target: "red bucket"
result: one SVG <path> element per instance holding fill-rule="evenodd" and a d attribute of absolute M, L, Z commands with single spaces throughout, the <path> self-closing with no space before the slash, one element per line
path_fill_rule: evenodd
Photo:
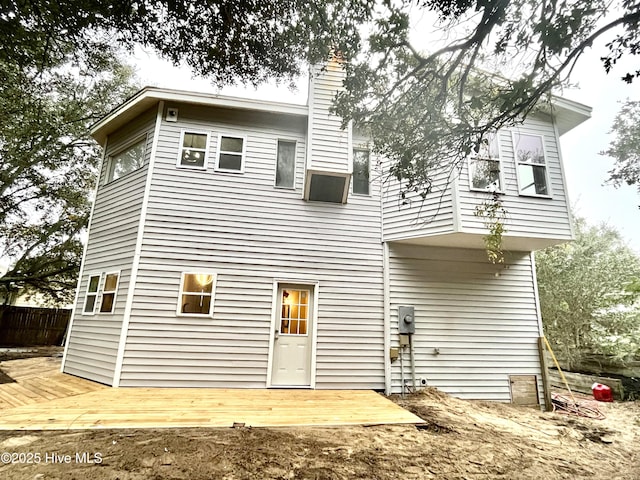
<path fill-rule="evenodd" d="M 592 386 L 592 390 L 594 398 L 599 401 L 604 402 L 613 402 L 613 394 L 611 389 L 609 386 L 598 383 L 594 383 Z"/>

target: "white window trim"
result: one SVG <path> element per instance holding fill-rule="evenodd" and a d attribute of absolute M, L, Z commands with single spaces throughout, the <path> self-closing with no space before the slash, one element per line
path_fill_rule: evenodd
<path fill-rule="evenodd" d="M 89 273 L 87 280 L 87 286 L 85 290 L 85 294 L 82 311 L 82 315 L 93 316 L 96 312 L 96 308 L 99 302 L 98 301 L 101 291 L 100 289 L 102 281 L 102 273 L 98 272 L 99 273 Z M 86 311 L 87 303 L 87 298 L 89 294 L 94 295 L 96 298 L 93 306 L 93 310 L 89 312 Z M 96 292 L 89 292 L 91 281 L 91 277 L 98 277 L 98 283 Z"/>
<path fill-rule="evenodd" d="M 229 133 L 219 133 L 218 136 L 217 150 L 216 154 L 215 167 L 215 171 L 224 173 L 243 174 L 245 170 L 247 137 L 246 135 L 241 135 Z M 219 167 L 220 156 L 222 153 L 226 153 L 234 155 L 238 155 L 238 152 L 234 152 L 224 151 L 221 150 L 221 143 L 222 137 L 234 138 L 243 140 L 241 156 L 241 166 L 240 170 L 228 169 L 224 169 Z"/>
<path fill-rule="evenodd" d="M 351 194 L 355 196 L 368 197 L 372 197 L 372 184 L 371 179 L 372 165 L 371 167 L 372 159 L 372 151 L 368 148 L 358 147 L 354 147 L 351 149 L 352 155 L 352 163 L 355 161 L 355 155 L 352 154 L 356 151 L 367 151 L 368 155 L 369 164 L 368 193 L 357 193 L 353 190 L 355 179 L 355 171 L 353 163 L 352 164 L 352 169 L 351 190 Z"/>
<path fill-rule="evenodd" d="M 113 172 L 113 157 L 114 157 L 125 151 L 134 145 L 142 141 L 144 142 L 143 155 L 143 166 L 148 164 L 148 159 L 146 159 L 148 142 L 149 138 L 149 133 L 147 133 L 134 137 L 121 146 L 113 152 L 110 152 L 107 157 L 106 168 L 107 168 L 105 180 L 104 184 L 109 184 L 127 176 L 141 169 L 142 167 L 132 171 L 117 179 L 110 178 Z"/>
<path fill-rule="evenodd" d="M 552 191 L 549 173 L 549 166 L 545 143 L 545 139 L 544 135 L 518 131 L 512 131 L 511 137 L 512 143 L 514 160 L 516 169 L 516 176 L 518 187 L 518 193 L 520 196 L 552 199 Z M 544 157 L 545 179 L 549 194 L 523 193 L 521 189 L 521 181 L 519 171 L 519 165 L 529 165 L 540 166 L 543 164 L 535 164 L 524 162 L 519 162 L 517 158 L 516 144 L 515 135 L 526 135 L 534 137 L 538 137 L 541 139 L 542 149 Z"/>
<path fill-rule="evenodd" d="M 500 139 L 500 132 L 494 133 L 498 154 L 498 158 L 488 158 L 471 155 L 468 157 L 467 166 L 468 178 L 470 191 L 487 193 L 485 192 L 504 194 L 506 190 L 505 187 L 503 172 L 503 158 Z M 471 169 L 471 162 L 475 160 L 488 161 L 497 161 L 499 168 L 499 176 L 500 188 L 494 191 L 487 187 L 483 189 L 479 188 L 473 186 L 473 181 Z"/>
<path fill-rule="evenodd" d="M 199 271 L 193 271 L 181 272 L 181 276 L 176 309 L 176 315 L 179 317 L 212 318 L 213 317 L 214 309 L 214 303 L 217 285 L 217 274 L 213 272 L 204 269 Z M 196 274 L 212 275 L 213 278 L 209 313 L 204 314 L 198 313 L 181 313 L 182 297 L 185 292 L 183 292 L 185 277 L 187 275 L 198 275 Z M 186 292 L 188 294 L 195 294 L 195 292 Z"/>
<path fill-rule="evenodd" d="M 121 270 L 115 271 L 108 271 L 103 274 L 104 280 L 102 283 L 102 288 L 100 291 L 100 308 L 98 308 L 97 314 L 106 315 L 112 315 L 115 311 L 116 303 L 118 295 L 118 291 L 121 277 Z M 111 311 L 105 312 L 100 311 L 102 306 L 102 301 L 105 293 L 113 293 L 114 295 Z M 117 273 L 117 280 L 115 285 L 114 290 L 110 290 L 105 292 L 104 288 L 106 284 L 106 279 L 108 275 L 112 275 Z"/>
<path fill-rule="evenodd" d="M 181 130 L 180 138 L 178 146 L 178 153 L 176 161 L 176 167 L 181 169 L 198 170 L 206 170 L 209 158 L 210 144 L 210 132 L 205 131 L 196 129 L 187 129 L 189 128 Z M 185 165 L 181 163 L 182 159 L 182 155 L 184 147 L 184 138 L 185 134 L 193 134 L 206 135 L 206 143 L 204 151 L 204 158 L 202 167 L 198 166 L 193 166 Z"/>
<path fill-rule="evenodd" d="M 274 188 L 279 189 L 296 191 L 297 160 L 297 156 L 298 140 L 289 138 L 278 138 L 276 141 L 276 159 L 274 173 Z M 293 187 L 280 186 L 276 184 L 277 180 L 278 150 L 278 146 L 279 142 L 285 142 L 294 143 L 294 160 L 293 183 Z"/>

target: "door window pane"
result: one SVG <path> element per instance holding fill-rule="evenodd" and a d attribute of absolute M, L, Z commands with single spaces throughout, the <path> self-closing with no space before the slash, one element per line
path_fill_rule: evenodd
<path fill-rule="evenodd" d="M 283 289 L 281 297 L 281 307 L 280 334 L 307 335 L 308 315 L 309 311 L 308 307 L 309 291 L 293 289 Z"/>

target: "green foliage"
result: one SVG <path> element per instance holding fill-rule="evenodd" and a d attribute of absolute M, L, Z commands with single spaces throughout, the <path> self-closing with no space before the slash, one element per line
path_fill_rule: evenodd
<path fill-rule="evenodd" d="M 219 85 L 241 82 L 256 84 L 271 79 L 289 83 L 310 64 L 325 60 L 333 50 L 344 54 L 347 77 L 344 92 L 336 99 L 336 112 L 344 118 L 371 130 L 375 150 L 394 162 L 390 175 L 402 181 L 404 193 L 431 194 L 435 176 L 444 171 L 453 172 L 487 133 L 522 122 L 524 117 L 547 102 L 551 89 L 565 82 L 579 55 L 605 34 L 613 36 L 602 64 L 609 72 L 623 54 L 636 54 L 640 49 L 640 4 L 627 0 L 576 0 L 568 1 L 506 0 L 324 0 L 318 1 L 206 0 L 194 2 L 175 0 L 145 0 L 134 2 L 106 2 L 95 0 L 71 0 L 57 3 L 41 0 L 30 0 L 22 2 L 5 2 L 0 20 L 0 37 L 4 42 L 0 58 L 46 68 L 66 55 L 66 44 L 81 56 L 99 55 L 117 42 L 129 48 L 138 42 L 177 64 L 185 65 Z M 436 17 L 438 30 L 445 33 L 446 40 L 430 42 L 431 52 L 421 52 L 410 40 L 410 15 Z M 629 72 L 622 78 L 631 82 L 640 72 Z"/>
<path fill-rule="evenodd" d="M 625 245 L 617 231 L 605 225 L 595 227 L 587 225 L 584 220 L 577 218 L 576 223 L 576 240 L 571 243 L 550 247 L 536 254 L 536 262 L 539 294 L 545 332 L 554 348 L 569 360 L 575 360 L 584 351 L 622 356 L 639 353 L 640 325 L 639 321 L 640 309 L 640 291 L 636 288 L 640 278 L 640 259 Z"/>
<path fill-rule="evenodd" d="M 6 59 L 0 60 L 0 192 L 0 258 L 9 263 L 8 271 L 0 276 L 0 294 L 6 298 L 18 292 L 41 293 L 47 301 L 57 304 L 72 300 L 83 249 L 81 236 L 87 224 L 90 211 L 90 193 L 94 185 L 100 151 L 88 132 L 90 125 L 133 92 L 132 70 L 107 51 L 98 56 L 94 51 L 87 60 L 75 54 L 71 57 L 71 47 L 67 45 L 67 51 L 44 69 L 40 63 L 13 63 Z"/>
<path fill-rule="evenodd" d="M 411 44 L 409 25 L 410 2 L 398 2 L 388 5 L 385 12 L 378 15 L 365 52 L 348 60 L 346 90 L 337 97 L 335 111 L 345 119 L 371 129 L 376 151 L 392 160 L 391 176 L 402 180 L 406 192 L 431 193 L 435 177 L 444 170 L 453 173 L 489 132 L 516 125 L 537 108 L 549 108 L 549 95 L 553 88 L 566 83 L 574 64 L 584 50 L 606 32 L 628 39 L 623 48 L 607 57 L 611 67 L 617 54 L 636 52 L 640 36 L 637 26 L 640 15 L 640 4 L 623 3 L 619 5 L 620 16 L 611 17 L 608 1 L 579 0 L 571 2 L 540 2 L 531 0 L 479 1 L 455 1 L 425 0 L 417 4 L 438 16 L 440 29 L 447 33 L 445 42 L 434 42 L 431 52 L 421 52 Z M 508 79 L 493 72 L 508 72 Z"/>
<path fill-rule="evenodd" d="M 507 212 L 503 205 L 501 196 L 498 192 L 491 193 L 491 198 L 476 206 L 474 215 L 485 219 L 485 227 L 489 230 L 489 234 L 484 237 L 485 245 L 489 261 L 494 264 L 505 264 L 505 254 L 502 240 L 503 236 L 507 231 L 505 227 L 505 223 L 507 219 Z"/>
<path fill-rule="evenodd" d="M 637 185 L 640 192 L 640 101 L 626 101 L 617 115 L 614 121 L 611 131 L 615 136 L 608 149 L 600 153 L 609 156 L 615 159 L 614 167 L 609 173 L 610 177 L 609 180 L 618 186 L 624 183 L 631 185 Z"/>

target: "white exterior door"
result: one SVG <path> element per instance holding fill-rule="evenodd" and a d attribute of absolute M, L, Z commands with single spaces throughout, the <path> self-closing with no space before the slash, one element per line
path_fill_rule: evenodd
<path fill-rule="evenodd" d="M 271 386 L 294 387 L 311 386 L 311 377 L 312 327 L 311 323 L 313 316 L 311 311 L 313 304 L 312 298 L 313 292 L 311 286 L 279 285 L 276 309 L 276 321 L 273 339 L 273 357 L 271 381 Z"/>

